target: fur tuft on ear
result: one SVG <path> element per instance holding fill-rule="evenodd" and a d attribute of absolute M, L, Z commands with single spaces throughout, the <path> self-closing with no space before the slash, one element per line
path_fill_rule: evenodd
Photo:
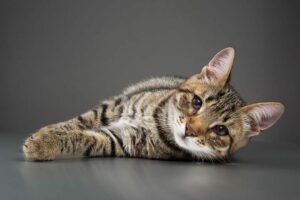
<path fill-rule="evenodd" d="M 223 86 L 228 82 L 227 80 L 229 77 L 231 70 L 234 58 L 235 52 L 233 48 L 229 47 L 222 50 L 216 54 L 208 64 L 208 65 L 203 68 L 200 75 L 202 79 L 209 83 L 216 84 Z"/>
<path fill-rule="evenodd" d="M 269 102 L 265 103 L 259 103 L 246 106 L 242 108 L 242 110 L 246 115 L 247 121 L 248 127 L 249 125 L 248 136 L 253 136 L 258 135 L 260 132 L 269 128 L 276 123 L 284 112 L 284 106 L 280 103 L 272 102 Z"/>

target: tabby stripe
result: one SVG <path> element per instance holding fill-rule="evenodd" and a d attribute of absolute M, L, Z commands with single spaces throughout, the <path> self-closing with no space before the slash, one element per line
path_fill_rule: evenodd
<path fill-rule="evenodd" d="M 70 124 L 66 124 L 62 127 L 67 131 L 68 131 L 72 130 L 72 126 L 71 128 Z"/>
<path fill-rule="evenodd" d="M 61 149 L 61 153 L 63 153 L 64 149 L 64 145 L 63 142 L 64 144 L 63 139 L 61 139 L 60 142 Z M 25 147 L 27 146 L 25 145 L 24 145 Z"/>
<path fill-rule="evenodd" d="M 67 148 L 68 146 L 68 142 L 67 138 L 65 138 L 64 147 Z"/>
<path fill-rule="evenodd" d="M 87 148 L 83 155 L 86 157 L 90 156 L 91 152 L 96 144 L 97 142 L 96 138 L 93 136 L 92 138 L 92 142 L 91 143 Z"/>
<path fill-rule="evenodd" d="M 114 131 L 110 130 L 109 130 L 111 133 L 116 139 L 123 152 L 125 155 L 125 156 L 129 156 L 128 152 L 126 151 L 123 145 L 123 141 L 122 140 L 119 136 L 120 135 L 117 135 Z"/>
<path fill-rule="evenodd" d="M 108 137 L 110 142 L 111 152 L 110 151 L 110 156 L 115 156 L 115 143 L 114 139 L 113 139 L 111 134 L 107 131 L 105 130 L 107 129 L 101 129 L 102 133 Z"/>
<path fill-rule="evenodd" d="M 70 153 L 70 146 L 68 146 L 67 149 L 67 153 Z"/>
<path fill-rule="evenodd" d="M 231 135 L 229 133 L 228 137 L 229 135 L 230 141 L 229 147 L 227 151 L 227 155 L 230 155 L 231 154 L 231 150 L 233 143 L 233 139 Z"/>
<path fill-rule="evenodd" d="M 117 106 L 121 103 L 122 99 L 123 98 L 119 98 L 116 100 L 114 105 Z"/>
<path fill-rule="evenodd" d="M 219 100 L 223 95 L 224 97 L 225 93 L 224 91 L 219 91 L 221 92 L 218 92 L 215 98 L 217 100 Z"/>
<path fill-rule="evenodd" d="M 144 97 L 145 94 L 142 94 L 133 101 L 135 102 L 132 102 L 132 109 L 133 111 L 131 117 L 134 118 L 135 118 L 136 112 L 137 112 L 136 107 L 136 106 L 140 99 Z"/>
<path fill-rule="evenodd" d="M 97 109 L 93 109 L 92 111 L 94 114 L 94 119 L 97 120 L 98 116 L 98 110 Z"/>
<path fill-rule="evenodd" d="M 177 90 L 180 92 L 187 93 L 193 93 L 193 92 L 187 89 L 178 88 Z"/>
<path fill-rule="evenodd" d="M 227 108 L 218 112 L 220 113 L 218 114 L 222 115 L 226 113 L 233 113 L 235 109 L 233 108 L 235 107 L 230 107 L 228 108 Z"/>
<path fill-rule="evenodd" d="M 226 115 L 223 120 L 223 123 L 227 122 L 230 118 L 229 115 Z"/>
<path fill-rule="evenodd" d="M 118 111 L 117 116 L 118 119 L 121 118 L 123 113 L 124 107 L 123 105 L 122 105 L 118 107 Z"/>
<path fill-rule="evenodd" d="M 78 116 L 77 119 L 80 123 L 80 124 L 85 126 L 85 121 L 82 116 Z"/>
<path fill-rule="evenodd" d="M 80 129 L 86 129 L 84 128 L 91 129 L 92 127 L 92 122 L 89 122 L 89 121 L 85 119 L 84 119 L 81 115 L 77 117 L 77 119 L 81 124 L 83 126 L 78 125 L 78 127 L 82 128 Z"/>
<path fill-rule="evenodd" d="M 153 92 L 167 90 L 172 90 L 177 88 L 175 87 L 149 87 L 147 88 L 141 89 L 141 90 L 126 94 L 127 97 L 130 98 L 135 95 L 148 92 Z"/>
<path fill-rule="evenodd" d="M 160 120 L 159 119 L 159 114 L 163 114 L 162 113 L 161 109 L 165 106 L 169 99 L 170 95 L 168 97 L 161 101 L 155 109 L 154 112 L 153 117 L 155 121 L 156 125 L 156 128 L 158 132 L 158 134 L 161 140 L 167 147 L 173 148 L 173 149 L 178 151 L 182 151 L 172 140 L 171 142 L 167 136 L 169 134 L 164 130 L 163 125 L 162 125 Z M 162 120 L 166 122 L 168 120 Z"/>
<path fill-rule="evenodd" d="M 206 98 L 205 101 L 207 103 L 208 103 L 214 100 L 214 96 L 210 96 Z"/>
<path fill-rule="evenodd" d="M 141 128 L 142 132 L 141 135 L 141 139 L 140 139 L 142 144 L 144 144 L 142 145 L 146 144 L 146 140 L 147 130 L 143 127 Z"/>
<path fill-rule="evenodd" d="M 72 147 L 73 149 L 72 154 L 74 154 L 76 150 L 76 144 L 75 140 L 76 138 L 76 134 L 74 139 L 74 137 L 72 138 L 70 138 L 71 144 L 72 142 Z"/>
<path fill-rule="evenodd" d="M 107 104 L 102 104 L 102 110 L 100 119 L 103 126 L 104 125 L 105 126 L 109 124 L 109 120 L 106 115 L 107 110 L 108 106 Z"/>

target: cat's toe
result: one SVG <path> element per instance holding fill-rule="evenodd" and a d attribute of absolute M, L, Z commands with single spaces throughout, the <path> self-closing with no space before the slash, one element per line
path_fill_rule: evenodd
<path fill-rule="evenodd" d="M 56 158 L 60 151 L 58 138 L 54 135 L 47 133 L 39 133 L 39 132 L 34 134 L 25 140 L 25 142 L 23 146 L 23 150 L 26 160 L 38 161 L 47 160 L 52 160 Z"/>

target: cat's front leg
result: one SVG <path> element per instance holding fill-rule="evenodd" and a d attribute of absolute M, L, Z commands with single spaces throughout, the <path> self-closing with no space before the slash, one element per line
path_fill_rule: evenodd
<path fill-rule="evenodd" d="M 103 131 L 85 130 L 75 130 L 64 132 L 54 131 L 50 129 L 44 128 L 34 134 L 26 140 L 23 146 L 24 155 L 27 160 L 34 160 L 38 161 L 47 160 L 53 160 L 57 158 L 66 156 L 69 157 L 80 157 L 103 156 L 123 156 L 123 153 L 119 150 L 114 141 L 112 137 L 108 133 Z"/>
<path fill-rule="evenodd" d="M 63 139 L 57 134 L 53 134 L 49 129 L 44 128 L 39 131 L 35 133 L 31 136 L 26 139 L 23 145 L 23 150 L 25 158 L 25 159 L 30 160 L 52 160 L 59 156 L 62 143 L 61 145 L 60 141 Z"/>

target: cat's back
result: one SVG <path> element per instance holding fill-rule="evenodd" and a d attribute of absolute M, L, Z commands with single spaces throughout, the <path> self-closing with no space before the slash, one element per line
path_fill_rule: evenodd
<path fill-rule="evenodd" d="M 182 82 L 186 80 L 185 78 L 173 76 L 163 76 L 165 77 L 160 77 L 152 78 L 142 81 L 136 83 L 131 85 L 125 89 L 123 91 L 123 95 L 130 96 L 140 93 L 144 91 L 154 91 L 158 90 L 167 89 L 165 90 L 177 88 Z"/>

